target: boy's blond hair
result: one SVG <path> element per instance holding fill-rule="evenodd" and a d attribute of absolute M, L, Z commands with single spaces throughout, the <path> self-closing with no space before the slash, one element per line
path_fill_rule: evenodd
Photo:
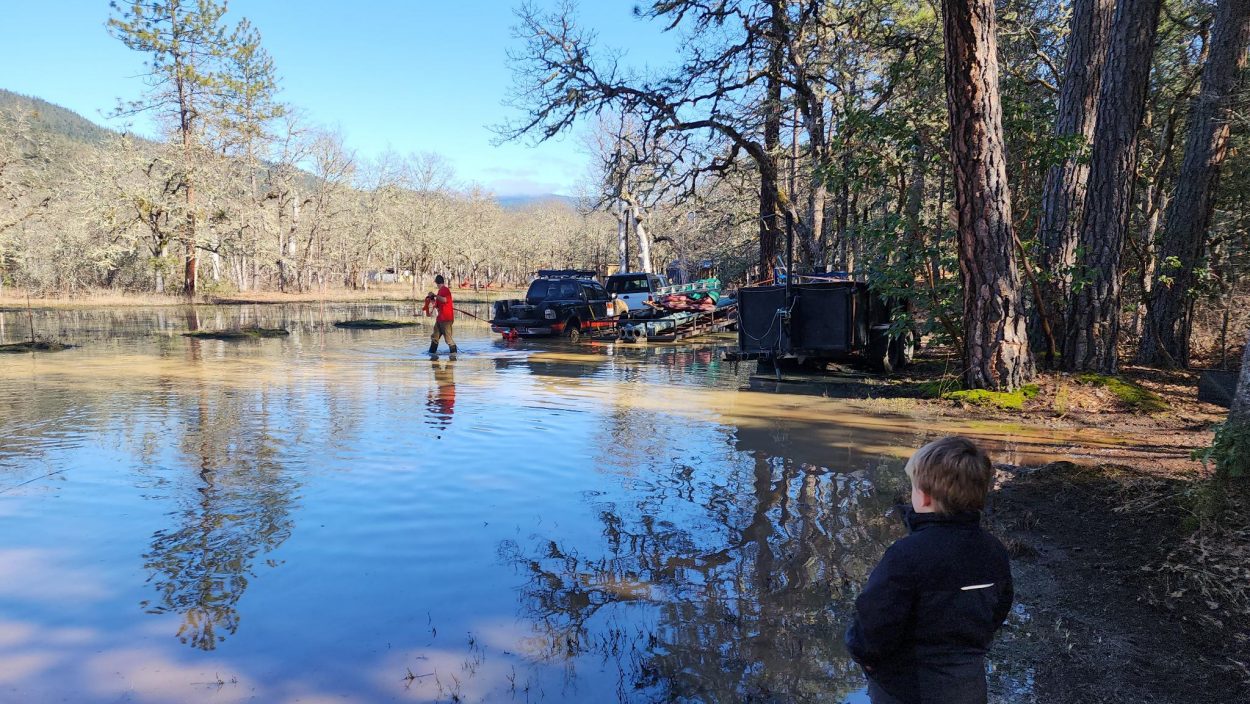
<path fill-rule="evenodd" d="M 904 469 L 914 485 L 932 498 L 939 512 L 952 513 L 982 509 L 994 479 L 994 473 L 989 456 L 971 440 L 958 436 L 951 436 L 928 443 L 912 455 Z"/>

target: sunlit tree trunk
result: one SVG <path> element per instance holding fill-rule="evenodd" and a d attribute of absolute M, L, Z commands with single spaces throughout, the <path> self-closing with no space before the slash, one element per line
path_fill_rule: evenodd
<path fill-rule="evenodd" d="M 770 278 L 772 270 L 777 262 L 777 258 L 784 235 L 776 190 L 776 173 L 762 177 L 760 190 L 759 229 L 760 236 L 759 263 L 763 278 Z"/>
<path fill-rule="evenodd" d="M 1141 338 L 1138 359 L 1145 364 L 1173 363 L 1185 368 L 1189 363 L 1192 299 L 1191 290 L 1195 282 L 1194 270 L 1199 266 L 1214 206 L 1219 172 L 1228 150 L 1232 98 L 1238 78 L 1246 66 L 1247 46 L 1250 41 L 1250 0 L 1221 0 L 1214 20 L 1200 92 L 1193 101 L 1184 158 L 1167 214 L 1155 277 L 1152 287 L 1145 334 Z"/>
<path fill-rule="evenodd" d="M 854 260 L 854 249 L 851 242 L 850 225 L 851 197 L 849 172 L 851 161 L 849 152 L 844 152 L 842 159 L 842 173 L 839 184 L 840 188 L 837 221 L 838 249 L 840 265 L 845 272 L 854 274 L 856 262 Z"/>
<path fill-rule="evenodd" d="M 157 294 L 165 294 L 165 279 L 163 269 L 164 259 L 167 254 L 166 246 L 162 244 L 158 250 L 156 255 L 161 258 L 157 263 L 154 273 L 154 289 Z"/>
<path fill-rule="evenodd" d="M 1241 367 L 1238 384 L 1230 411 L 1229 420 L 1244 425 L 1250 425 L 1250 332 L 1248 332 Z"/>
<path fill-rule="evenodd" d="M 189 118 L 183 117 L 183 143 L 186 174 L 184 188 L 187 212 L 183 240 L 186 251 L 184 269 L 184 294 L 189 298 L 194 296 L 196 292 L 198 265 L 196 234 L 197 221 L 195 216 L 196 200 L 195 180 L 191 173 L 193 167 L 192 160 L 191 128 Z M 182 110 L 185 116 L 191 109 L 189 105 Z"/>
<path fill-rule="evenodd" d="M 903 249 L 908 255 L 907 268 L 908 275 L 904 284 L 910 288 L 916 280 L 924 280 L 927 263 L 924 253 L 926 248 L 926 239 L 921 219 L 921 215 L 926 191 L 926 173 L 925 162 L 927 157 L 925 147 L 922 140 L 918 138 L 913 146 L 910 168 L 911 172 L 907 182 L 904 211 L 904 220 L 908 237 L 910 241 L 909 246 Z"/>
<path fill-rule="evenodd" d="M 827 186 L 823 178 L 814 179 L 810 185 L 807 208 L 811 245 L 814 255 L 813 263 L 816 269 L 823 271 L 827 263 L 825 210 L 827 198 Z"/>
<path fill-rule="evenodd" d="M 1120 325 L 1121 281 L 1120 263 L 1132 204 L 1132 188 L 1137 166 L 1137 138 L 1144 111 L 1161 0 L 1121 0 L 1114 15 L 1098 107 L 1087 194 L 1080 228 L 1072 305 L 1067 321 L 1064 350 L 1064 367 L 1071 371 L 1086 370 L 1114 373 L 1118 367 L 1117 346 Z"/>
<path fill-rule="evenodd" d="M 617 220 L 617 240 L 619 271 L 623 273 L 629 270 L 628 256 L 627 221 L 625 205 L 623 201 L 618 200 L 618 205 L 616 214 Z"/>
<path fill-rule="evenodd" d="M 1072 154 L 1048 170 L 1043 188 L 1042 211 L 1038 227 L 1039 255 L 1038 266 L 1046 275 L 1040 283 L 1044 300 L 1042 305 L 1052 317 L 1052 327 L 1059 323 L 1071 285 L 1071 270 L 1076 258 L 1076 245 L 1089 172 L 1086 150 L 1094 132 L 1101 75 L 1106 53 L 1108 32 L 1115 0 L 1074 0 L 1067 44 L 1067 55 L 1055 126 L 1055 137 L 1078 139 L 1083 146 L 1079 153 Z M 1036 327 L 1037 337 L 1041 335 L 1040 320 Z"/>
<path fill-rule="evenodd" d="M 651 237 L 646 225 L 645 220 L 638 206 L 636 204 L 630 209 L 639 246 L 639 267 L 642 272 L 653 273 L 653 264 L 651 256 Z"/>
<path fill-rule="evenodd" d="M 960 264 L 964 287 L 964 345 L 965 383 L 969 388 L 1016 389 L 1034 375 L 1034 365 L 1028 342 L 1019 273 L 1014 253 L 1014 236 L 1007 179 L 998 76 L 995 12 L 992 0 L 943 0 L 947 87 L 958 218 Z"/>
<path fill-rule="evenodd" d="M 760 164 L 759 252 L 761 276 L 767 280 L 776 263 L 780 245 L 783 240 L 782 218 L 780 196 L 781 183 L 776 161 L 776 156 L 781 143 L 780 135 L 782 118 L 781 83 L 779 76 L 782 64 L 783 48 L 779 42 L 775 42 L 770 57 L 770 73 L 767 81 L 763 131 L 765 158 Z"/>

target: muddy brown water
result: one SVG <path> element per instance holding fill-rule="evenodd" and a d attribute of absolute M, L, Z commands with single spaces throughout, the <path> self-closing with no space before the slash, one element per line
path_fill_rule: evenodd
<path fill-rule="evenodd" d="M 807 395 L 745 391 L 751 370 L 721 360 L 721 342 L 656 347 L 501 340 L 470 320 L 458 321 L 459 358 L 427 358 L 428 329 L 338 330 L 335 320 L 410 317 L 412 307 L 391 303 L 102 310 L 35 311 L 37 331 L 77 346 L 61 353 L 0 357 L 0 700 L 33 702 L 730 701 L 864 702 L 863 679 L 840 645 L 853 597 L 885 546 L 901 534 L 889 506 L 904 481 L 901 458 L 928 438 L 954 430 L 981 436 L 1004 462 L 1065 456 L 1097 444 L 1136 445 L 1128 438 L 1053 435 L 993 423 L 944 428 L 905 413 L 873 413 L 847 402 Z M 190 340 L 181 331 L 252 326 L 288 328 L 290 337 L 238 342 Z M 0 312 L 0 344 L 26 336 L 25 312 Z M 1029 673 L 995 663 L 997 691 L 1026 689 Z"/>

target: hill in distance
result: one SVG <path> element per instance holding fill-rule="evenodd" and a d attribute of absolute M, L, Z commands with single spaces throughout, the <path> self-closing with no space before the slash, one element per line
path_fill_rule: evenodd
<path fill-rule="evenodd" d="M 106 140 L 114 131 L 99 125 L 71 110 L 44 100 L 0 89 L 0 111 L 26 114 L 35 129 L 66 138 L 73 141 L 98 144 Z"/>
<path fill-rule="evenodd" d="M 522 208 L 537 204 L 548 203 L 560 204 L 569 207 L 575 207 L 579 201 L 575 197 L 556 194 L 540 194 L 538 195 L 497 195 L 495 199 L 501 207 L 511 210 Z"/>
<path fill-rule="evenodd" d="M 97 124 L 69 109 L 38 98 L 24 95 L 0 88 L 0 111 L 26 114 L 34 129 L 75 142 L 93 144 L 101 144 L 117 131 Z M 536 195 L 496 195 L 496 201 L 506 209 L 518 209 L 541 203 L 554 203 L 576 208 L 577 198 L 555 194 Z"/>

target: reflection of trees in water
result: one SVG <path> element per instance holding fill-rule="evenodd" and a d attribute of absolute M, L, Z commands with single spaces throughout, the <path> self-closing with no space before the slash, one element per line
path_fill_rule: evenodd
<path fill-rule="evenodd" d="M 689 698 L 701 701 L 840 701 L 863 682 L 840 643 L 856 591 L 886 546 L 900 534 L 895 520 L 886 516 L 889 500 L 875 489 L 873 472 L 833 473 L 821 468 L 784 462 L 755 451 L 724 485 L 710 483 L 689 466 L 674 466 L 653 478 L 629 504 L 605 502 L 597 505 L 604 542 L 592 549 L 547 541 L 530 552 L 507 542 L 500 553 L 529 576 L 522 589 L 524 609 L 540 634 L 543 655 L 554 659 L 594 654 L 623 663 L 634 687 L 648 690 L 659 699 Z"/>
<path fill-rule="evenodd" d="M 211 396 L 201 387 L 197 405 L 190 411 L 184 437 L 184 453 L 198 463 L 197 481 L 183 507 L 175 513 L 176 526 L 156 532 L 143 560 L 160 598 L 140 603 L 148 613 L 180 613 L 184 620 L 177 634 L 181 641 L 208 651 L 239 627 L 239 614 L 235 607 L 247 587 L 256 558 L 277 548 L 290 536 L 294 524 L 290 517 L 299 487 L 279 461 L 280 447 L 269 427 L 269 405 L 267 395 L 228 391 Z"/>

